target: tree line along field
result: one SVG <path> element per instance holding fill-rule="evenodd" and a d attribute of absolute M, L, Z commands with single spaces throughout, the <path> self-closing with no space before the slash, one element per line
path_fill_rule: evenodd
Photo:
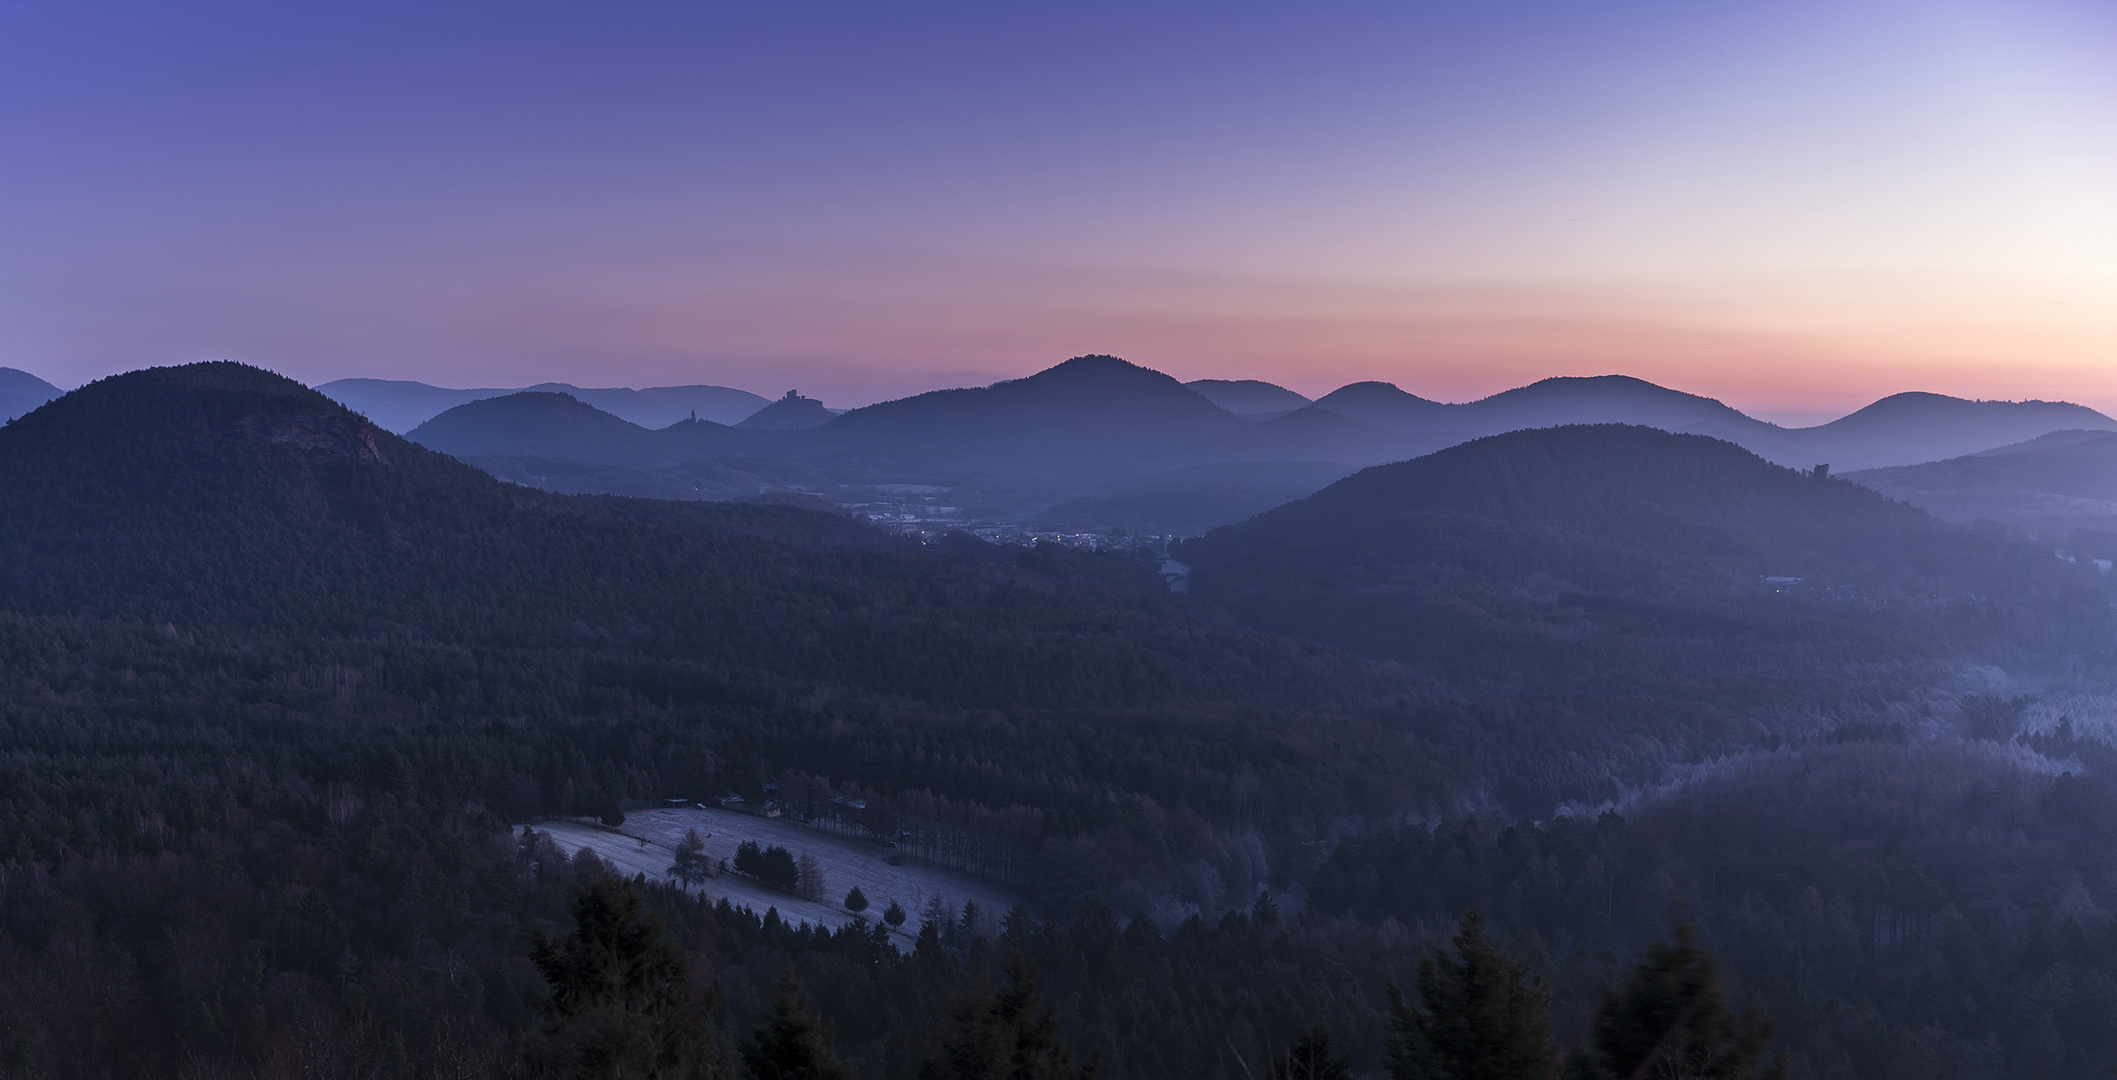
<path fill-rule="evenodd" d="M 710 901 L 722 898 L 760 914 L 775 906 L 786 921 L 834 929 L 863 921 L 843 906 L 847 892 L 857 886 L 870 903 L 863 920 L 874 926 L 893 901 L 908 915 L 904 924 L 891 930 L 908 944 L 916 937 L 921 921 L 939 909 L 958 919 L 968 901 L 995 921 L 1026 899 L 1022 893 L 1002 885 L 925 863 L 872 842 L 836 836 L 789 822 L 732 811 L 702 808 L 669 808 L 628 812 L 620 827 L 575 820 L 541 821 L 527 827 L 549 837 L 567 857 L 587 848 L 622 875 L 644 874 L 650 882 L 664 880 L 687 830 L 696 828 L 705 841 L 704 859 L 715 875 L 698 882 L 697 892 Z M 812 857 L 823 873 L 820 901 L 775 889 L 732 871 L 737 847 L 747 841 Z"/>

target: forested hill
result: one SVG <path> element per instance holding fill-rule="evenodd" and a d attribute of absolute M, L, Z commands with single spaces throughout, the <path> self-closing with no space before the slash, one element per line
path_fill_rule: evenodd
<path fill-rule="evenodd" d="M 2087 577 L 2036 549 L 1938 523 L 1922 511 L 1853 484 L 1775 466 L 1728 442 L 1640 427 L 1605 425 L 1529 430 L 1482 439 L 1410 461 L 1367 469 L 1311 496 L 1184 545 L 1194 588 L 1257 625 L 1425 664 L 1449 678 L 1517 678 L 1670 665 L 1708 669 L 1975 653 L 2012 659 L 2101 645 L 2109 629 L 2108 607 Z M 1507 656 L 1505 672 L 1488 660 Z"/>
<path fill-rule="evenodd" d="M 411 442 L 467 460 L 483 455 L 542 455 L 582 461 L 627 462 L 666 460 L 674 456 L 655 432 L 604 412 L 563 393 L 525 392 L 482 399 L 451 408 L 406 433 Z"/>
<path fill-rule="evenodd" d="M 844 518 L 781 507 L 685 506 L 529 493 L 387 433 L 301 385 L 253 368 L 222 363 L 143 371 L 106 379 L 53 402 L 0 433 L 0 603 L 20 613 L 113 615 L 231 643 L 322 639 L 458 645 L 622 659 L 636 681 L 669 700 L 752 700 L 822 688 L 966 705 L 1118 706 L 1206 700 L 1402 695 L 1404 683 L 1383 670 L 1251 632 L 1211 626 L 1137 562 L 1048 551 L 1023 566 L 886 549 L 888 538 Z"/>

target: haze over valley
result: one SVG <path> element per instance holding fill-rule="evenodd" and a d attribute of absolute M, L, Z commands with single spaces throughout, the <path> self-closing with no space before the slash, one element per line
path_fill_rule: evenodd
<path fill-rule="evenodd" d="M 1193 535 L 1312 493 L 1361 468 L 1508 431 L 1576 424 L 1632 424 L 1731 441 L 1776 464 L 1805 469 L 1821 464 L 1841 472 L 1908 466 L 1984 452 L 2066 431 L 2117 431 L 2117 420 L 2066 402 L 1970 401 L 1917 391 L 1893 395 L 1824 425 L 1792 429 L 1754 419 L 1713 400 L 1622 376 L 1552 378 L 1462 405 L 1429 401 L 1382 382 L 1353 383 L 1313 401 L 1259 380 L 1197 380 L 1187 384 L 1114 357 L 1079 357 L 1023 379 L 837 410 L 793 392 L 776 401 L 716 386 L 586 391 L 567 386 L 465 392 L 355 378 L 325 384 L 319 389 L 381 425 L 517 483 L 553 491 L 683 499 L 763 499 L 842 508 L 891 527 L 932 537 L 954 529 L 987 530 L 988 536 L 1085 535 L 1103 543 L 1120 534 Z"/>

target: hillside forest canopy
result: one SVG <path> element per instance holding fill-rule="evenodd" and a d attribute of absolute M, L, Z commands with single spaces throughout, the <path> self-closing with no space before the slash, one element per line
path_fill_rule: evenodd
<path fill-rule="evenodd" d="M 125 373 L 60 396 L 0 429 L 0 1062 L 4 1076 L 1525 1077 L 2083 1078 L 2117 1068 L 2117 721 L 2108 584 L 2095 567 L 1997 529 L 1949 524 L 1852 482 L 1776 466 L 1728 442 L 1634 426 L 1582 425 L 1503 433 L 1370 470 L 1177 548 L 1193 587 L 1171 593 L 1153 560 L 1131 551 L 920 543 L 840 514 L 788 506 L 567 495 L 506 484 L 266 371 L 221 362 Z M 546 827 L 731 796 L 850 842 L 1005 885 L 1025 899 L 1009 911 L 802 891 L 801 851 L 758 844 L 738 870 L 796 899 L 848 908 L 836 930 L 712 898 L 712 868 L 631 877 Z"/>

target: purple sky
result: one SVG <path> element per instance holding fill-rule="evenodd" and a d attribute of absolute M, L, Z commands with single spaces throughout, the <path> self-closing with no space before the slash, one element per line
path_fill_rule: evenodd
<path fill-rule="evenodd" d="M 2117 403 L 2117 13 L 2095 2 L 1605 3 L 751 5 L 651 4 L 134 3 L 9 0 L 0 13 L 0 361 L 66 385 L 145 364 L 231 356 L 316 382 L 358 374 L 456 385 L 721 383 L 773 394 L 795 385 L 837 406 L 1028 373 L 1079 352 L 1113 352 L 1179 376 L 1264 377 L 1313 394 L 1365 377 L 1456 400 L 1551 375 L 1628 372 L 1782 418 L 1834 413 L 1901 389 Z"/>

